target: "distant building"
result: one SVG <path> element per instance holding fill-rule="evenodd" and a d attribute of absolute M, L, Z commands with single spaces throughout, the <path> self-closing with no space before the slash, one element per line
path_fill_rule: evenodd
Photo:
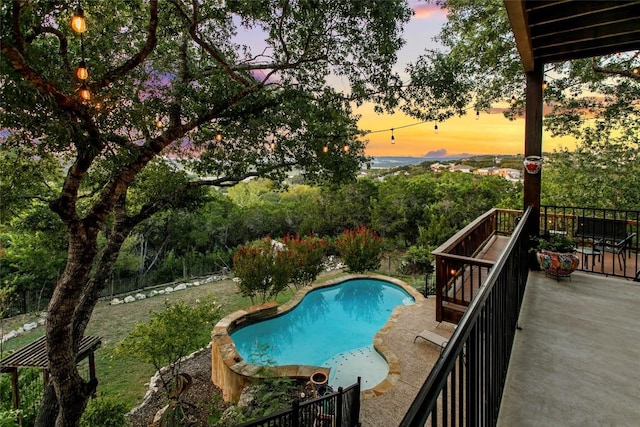
<path fill-rule="evenodd" d="M 456 172 L 471 173 L 473 169 L 471 166 L 465 165 L 463 164 L 457 165 L 453 164 L 450 169 L 452 172 Z"/>
<path fill-rule="evenodd" d="M 443 169 L 449 169 L 450 167 L 450 165 L 446 164 L 442 164 L 438 162 L 437 162 L 430 165 L 430 169 L 433 171 L 439 171 Z"/>
<path fill-rule="evenodd" d="M 483 175 L 494 175 L 499 174 L 499 168 L 495 167 L 496 166 L 492 166 L 490 167 L 485 167 L 479 168 L 474 171 L 474 174 Z"/>

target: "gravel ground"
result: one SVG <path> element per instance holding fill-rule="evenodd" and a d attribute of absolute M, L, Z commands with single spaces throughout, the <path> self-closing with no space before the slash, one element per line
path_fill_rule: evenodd
<path fill-rule="evenodd" d="M 188 373 L 193 379 L 192 385 L 187 391 L 183 400 L 187 403 L 187 415 L 192 422 L 191 426 L 209 426 L 207 422 L 212 413 L 221 413 L 227 406 L 222 400 L 221 391 L 211 382 L 211 352 L 209 347 L 195 353 L 181 365 L 181 372 Z M 168 400 L 158 381 L 157 390 L 148 393 L 144 402 L 132 411 L 130 417 L 132 427 L 147 427 L 152 424 L 155 414 L 167 404 Z"/>

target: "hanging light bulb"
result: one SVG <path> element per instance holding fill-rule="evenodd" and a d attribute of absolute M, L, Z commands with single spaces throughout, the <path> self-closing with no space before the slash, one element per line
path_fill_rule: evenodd
<path fill-rule="evenodd" d="M 271 150 L 275 150 L 276 146 L 275 142 L 271 142 L 270 146 Z"/>
<path fill-rule="evenodd" d="M 343 149 L 344 152 L 347 153 L 349 152 L 349 146 L 346 144 L 344 144 Z"/>
<path fill-rule="evenodd" d="M 434 129 L 434 133 L 437 134 L 438 132 L 438 126 L 439 125 L 435 124 Z"/>
<path fill-rule="evenodd" d="M 479 120 L 480 116 L 480 114 L 479 110 L 476 110 L 476 112 L 475 119 L 478 120 Z"/>
<path fill-rule="evenodd" d="M 219 131 L 215 136 L 215 140 L 218 142 L 220 142 L 221 141 L 223 137 L 221 133 Z"/>
<path fill-rule="evenodd" d="M 163 122 L 159 118 L 157 119 L 155 124 L 158 129 L 162 128 L 163 126 Z"/>
<path fill-rule="evenodd" d="M 80 87 L 79 92 L 80 97 L 84 100 L 86 101 L 90 100 L 91 96 L 91 94 L 87 86 L 83 83 Z"/>
<path fill-rule="evenodd" d="M 632 72 L 635 74 L 638 74 L 640 71 L 640 69 L 638 67 L 634 67 L 636 68 L 633 68 Z"/>
<path fill-rule="evenodd" d="M 543 81 L 542 85 L 542 89 L 544 90 L 547 89 L 548 86 L 547 81 Z"/>
<path fill-rule="evenodd" d="M 88 71 L 85 60 L 83 59 L 76 70 L 76 75 L 78 79 L 83 80 L 87 80 L 88 76 Z"/>
<path fill-rule="evenodd" d="M 86 31 L 86 22 L 84 16 L 84 12 L 80 5 L 78 5 L 75 10 L 74 14 L 71 20 L 71 26 L 74 31 L 78 33 L 82 33 Z"/>
<path fill-rule="evenodd" d="M 393 133 L 394 129 L 392 127 L 391 132 L 391 144 L 395 144 L 395 138 Z"/>
<path fill-rule="evenodd" d="M 512 96 L 511 100 L 511 104 L 514 105 L 518 104 L 517 103 L 517 100 L 515 96 Z"/>
<path fill-rule="evenodd" d="M 327 145 L 325 144 L 322 149 L 323 154 L 324 153 L 328 153 L 329 150 Z"/>

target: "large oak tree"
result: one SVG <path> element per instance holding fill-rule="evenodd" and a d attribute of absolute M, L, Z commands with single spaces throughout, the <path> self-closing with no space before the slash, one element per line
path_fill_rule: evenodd
<path fill-rule="evenodd" d="M 4 151 L 29 156 L 34 165 L 54 157 L 64 166 L 65 176 L 60 186 L 40 185 L 42 192 L 6 196 L 16 202 L 21 196 L 40 197 L 60 218 L 67 234 L 67 262 L 48 306 L 46 338 L 50 378 L 37 425 L 76 426 L 96 384 L 83 381 L 74 363 L 78 346 L 104 283 L 125 239 L 135 225 L 166 208 L 195 201 L 206 186 L 230 186 L 249 177 L 262 176 L 280 180 L 289 169 L 300 168 L 308 177 L 322 180 L 351 178 L 366 159 L 349 102 L 371 101 L 391 107 L 396 100 L 391 91 L 400 81 L 390 70 L 402 41 L 401 29 L 412 13 L 403 0 L 369 2 L 328 0 L 219 1 L 153 0 L 82 1 L 88 30 L 80 36 L 68 27 L 76 2 L 3 1 L 0 11 L 2 92 L 0 126 L 10 131 L 2 143 Z M 90 100 L 82 100 L 74 68 L 84 59 L 88 67 Z M 185 157 L 188 151 L 194 158 L 185 165 L 158 161 L 164 156 Z M 346 90 L 346 94 L 337 93 L 326 82 L 333 75 Z M 105 237 L 105 245 L 98 245 L 100 233 Z"/>

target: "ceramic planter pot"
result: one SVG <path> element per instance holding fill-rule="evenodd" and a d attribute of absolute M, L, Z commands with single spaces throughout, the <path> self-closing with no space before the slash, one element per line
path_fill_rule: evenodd
<path fill-rule="evenodd" d="M 523 162 L 526 172 L 530 174 L 536 174 L 540 172 L 542 165 L 542 158 L 539 156 L 526 156 Z"/>
<path fill-rule="evenodd" d="M 546 251 L 540 251 L 536 254 L 539 265 L 545 272 L 554 276 L 559 280 L 559 277 L 567 277 L 578 268 L 579 261 L 579 257 L 573 253 L 562 253 Z"/>

